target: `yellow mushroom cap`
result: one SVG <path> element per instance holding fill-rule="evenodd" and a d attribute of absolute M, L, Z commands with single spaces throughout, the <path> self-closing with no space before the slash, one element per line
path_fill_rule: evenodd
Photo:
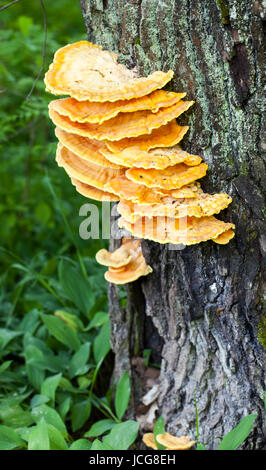
<path fill-rule="evenodd" d="M 215 242 L 215 243 L 224 245 L 228 243 L 233 237 L 234 239 L 235 234 L 233 230 L 229 229 L 217 237 L 212 240 Z"/>
<path fill-rule="evenodd" d="M 162 126 L 157 129 L 152 130 L 151 134 L 147 134 L 136 137 L 131 137 L 122 139 L 118 141 L 112 141 L 108 140 L 105 142 L 109 150 L 114 153 L 118 153 L 130 147 L 134 147 L 135 151 L 146 151 L 158 147 L 168 147 L 173 146 L 179 143 L 187 132 L 189 128 L 188 126 L 179 126 L 174 118 L 173 120 Z"/>
<path fill-rule="evenodd" d="M 86 184 L 79 181 L 74 178 L 70 178 L 72 183 L 80 194 L 88 198 L 93 199 L 98 201 L 115 202 L 119 201 L 119 197 L 113 194 L 106 191 L 101 190 L 94 187 Z"/>
<path fill-rule="evenodd" d="M 106 149 L 105 143 L 95 140 L 91 140 L 91 139 L 67 132 L 57 126 L 55 129 L 55 134 L 58 139 L 62 144 L 62 145 L 81 158 L 104 168 L 118 169 L 122 169 L 124 167 L 111 162 L 104 157 L 102 150 Z"/>
<path fill-rule="evenodd" d="M 153 271 L 151 267 L 147 265 L 144 257 L 141 252 L 137 257 L 133 257 L 131 261 L 125 266 L 124 265 L 124 270 L 120 270 L 116 272 L 114 269 L 110 271 L 110 270 L 105 273 L 105 278 L 108 282 L 116 284 L 124 284 L 132 282 L 143 276 L 145 276 L 149 274 Z"/>
<path fill-rule="evenodd" d="M 147 447 L 153 448 L 151 449 L 157 450 L 157 446 L 155 441 L 153 433 L 145 433 L 142 439 L 144 443 Z"/>
<path fill-rule="evenodd" d="M 107 101 L 105 102 L 79 101 L 73 98 L 66 98 L 55 100 L 53 103 L 53 109 L 61 115 L 66 116 L 72 121 L 82 123 L 101 124 L 105 121 L 115 117 L 120 113 L 132 112 L 144 110 L 149 110 L 154 113 L 163 107 L 168 107 L 173 105 L 182 99 L 187 93 L 181 93 L 169 92 L 162 90 L 157 90 L 148 95 L 138 98 L 134 98 L 130 100 L 121 100 L 114 102 Z"/>
<path fill-rule="evenodd" d="M 217 219 L 213 216 L 205 216 L 200 218 L 192 217 L 175 218 L 165 217 L 154 217 L 152 218 L 144 217 L 137 219 L 134 224 L 127 222 L 122 216 L 118 221 L 119 226 L 128 230 L 133 235 L 137 237 L 152 240 L 162 244 L 168 243 L 190 245 L 217 238 L 221 234 L 230 229 L 236 228 L 233 223 L 226 223 Z"/>
<path fill-rule="evenodd" d="M 229 195 L 223 193 L 211 195 L 210 194 L 200 193 L 197 198 L 183 199 L 176 199 L 172 197 L 165 197 L 158 204 L 145 205 L 145 206 L 132 203 L 131 201 L 121 200 L 120 201 L 117 207 L 118 213 L 131 223 L 141 217 L 147 217 L 166 216 L 176 218 L 187 216 L 192 216 L 197 217 L 208 216 L 219 213 L 220 211 L 224 209 L 231 203 L 232 199 Z"/>
<path fill-rule="evenodd" d="M 196 180 L 205 176 L 207 171 L 208 165 L 204 163 L 194 166 L 187 166 L 182 163 L 169 167 L 163 170 L 131 168 L 126 171 L 126 177 L 136 183 L 142 184 L 148 187 L 153 188 L 161 188 L 169 190 L 179 188 L 188 184 Z"/>
<path fill-rule="evenodd" d="M 156 438 L 159 444 L 166 446 L 166 450 L 186 450 L 190 449 L 194 444 L 195 446 L 195 441 L 191 441 L 190 437 L 186 436 L 176 437 L 168 433 L 163 433 L 165 434 L 157 434 Z"/>
<path fill-rule="evenodd" d="M 55 55 L 53 62 L 45 76 L 46 89 L 52 93 L 58 95 L 69 95 L 80 101 L 87 100 L 101 102 L 109 101 L 126 100 L 139 97 L 150 94 L 154 90 L 162 88 L 173 76 L 173 71 L 163 72 L 157 71 L 149 75 L 148 77 L 136 78 L 136 72 L 117 62 L 117 55 L 104 50 L 99 46 L 90 43 L 86 41 L 80 41 L 66 46 L 58 50 Z"/>
<path fill-rule="evenodd" d="M 101 124 L 92 124 L 85 122 L 83 123 L 70 121 L 69 117 L 59 114 L 56 110 L 56 106 L 57 100 L 49 102 L 49 115 L 54 124 L 66 131 L 88 138 L 102 141 L 104 140 L 115 141 L 130 137 L 136 137 L 142 135 L 148 134 L 154 129 L 158 128 L 177 117 L 191 106 L 195 102 L 191 101 L 184 102 L 180 101 L 172 106 L 159 109 L 156 113 L 146 110 L 129 113 L 121 113 L 115 117 L 106 121 Z"/>
<path fill-rule="evenodd" d="M 150 169 L 150 168 L 159 169 L 163 169 L 183 162 L 189 166 L 194 166 L 200 164 L 202 159 L 197 155 L 192 155 L 182 150 L 180 146 L 177 145 L 172 147 L 158 148 L 152 149 L 148 151 L 143 151 L 139 150 L 135 147 L 130 147 L 125 149 L 118 153 L 114 153 L 105 148 L 101 150 L 102 154 L 112 163 L 126 167 L 133 168 L 131 167 Z"/>
<path fill-rule="evenodd" d="M 141 245 L 140 240 L 131 240 L 131 239 L 124 243 L 117 249 L 113 252 L 110 252 L 105 249 L 102 249 L 97 252 L 96 257 L 97 262 L 102 265 L 107 266 L 114 268 L 118 268 L 123 267 L 129 263 L 133 258 L 138 256 L 141 251 Z"/>
<path fill-rule="evenodd" d="M 96 255 L 96 259 L 98 263 L 109 267 L 109 270 L 105 274 L 105 279 L 109 282 L 116 284 L 124 284 L 135 281 L 141 276 L 145 276 L 152 272 L 152 268 L 146 264 L 145 258 L 143 256 L 141 248 L 141 241 L 133 239 L 123 239 L 120 247 L 111 253 L 104 249 L 101 249 Z"/>
<path fill-rule="evenodd" d="M 124 174 L 124 170 L 119 170 L 104 168 L 99 166 L 80 158 L 61 144 L 59 142 L 57 149 L 56 160 L 59 166 L 62 166 L 69 175 L 71 177 L 77 180 L 94 187 L 102 190 L 116 194 L 114 191 L 109 191 L 106 187 L 107 183 L 116 178 Z"/>

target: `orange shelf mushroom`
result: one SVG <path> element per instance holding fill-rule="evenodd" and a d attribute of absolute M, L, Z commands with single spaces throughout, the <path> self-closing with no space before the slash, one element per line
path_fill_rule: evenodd
<path fill-rule="evenodd" d="M 165 450 L 188 450 L 196 444 L 196 442 L 191 440 L 190 436 L 185 436 L 177 437 L 172 435 L 168 433 L 158 434 L 156 437 L 157 442 L 162 445 L 165 446 Z M 153 433 L 145 433 L 142 439 L 146 446 L 151 448 L 157 451 L 157 446 L 154 437 Z"/>
<path fill-rule="evenodd" d="M 99 250 L 96 255 L 96 259 L 98 263 L 109 267 L 108 271 L 104 274 L 107 281 L 116 284 L 124 284 L 132 282 L 138 279 L 139 277 L 148 275 L 152 272 L 152 268 L 147 265 L 142 253 L 140 240 L 123 239 L 121 247 L 111 253 L 104 249 Z"/>
<path fill-rule="evenodd" d="M 194 217 L 183 217 L 179 218 L 163 217 L 159 216 L 150 218 L 146 217 L 139 218 L 132 224 L 128 222 L 121 216 L 119 220 L 119 226 L 126 229 L 133 235 L 139 238 L 143 238 L 163 244 L 167 243 L 176 244 L 192 245 L 209 240 L 214 240 L 220 235 L 229 230 L 235 228 L 234 224 L 230 223 L 226 223 L 217 219 L 213 216 L 204 216 L 200 218 Z"/>
<path fill-rule="evenodd" d="M 136 72 L 117 62 L 117 55 L 104 50 L 99 46 L 86 41 L 80 41 L 66 46 L 59 49 L 54 56 L 54 60 L 45 76 L 44 82 L 46 86 L 46 90 L 56 95 L 69 95 L 79 101 L 87 100 L 92 101 L 104 102 L 108 101 L 127 100 L 144 96 L 149 94 L 155 90 L 162 88 L 172 79 L 174 73 L 170 69 L 168 72 L 156 71 L 147 77 L 137 78 Z"/>
<path fill-rule="evenodd" d="M 135 204 L 130 201 L 124 200 L 120 200 L 117 209 L 120 215 L 122 215 L 128 222 L 132 223 L 140 217 L 149 217 L 166 216 L 176 218 L 187 216 L 202 217 L 217 214 L 231 203 L 232 199 L 230 196 L 225 193 L 211 195 L 202 192 L 195 198 L 189 198 L 177 199 L 170 196 L 162 198 L 160 203 L 148 205 Z"/>
<path fill-rule="evenodd" d="M 75 178 L 71 178 L 72 183 L 80 194 L 88 198 L 97 200 L 98 201 L 117 202 L 120 200 L 118 196 L 109 192 L 101 190 L 77 180 Z"/>
<path fill-rule="evenodd" d="M 73 153 L 79 157 L 90 162 L 98 165 L 105 168 L 118 169 L 123 169 L 124 167 L 111 162 L 104 157 L 103 151 L 106 147 L 104 143 L 96 140 L 92 140 L 78 135 L 69 133 L 58 127 L 55 127 L 55 134 L 61 144 Z"/>
<path fill-rule="evenodd" d="M 179 163 L 184 163 L 188 166 L 194 166 L 200 164 L 202 160 L 200 156 L 196 155 L 192 155 L 182 150 L 179 144 L 169 148 L 158 148 L 147 151 L 136 151 L 136 147 L 129 147 L 118 153 L 114 153 L 103 147 L 101 151 L 107 160 L 114 164 L 131 168 L 157 169 L 162 170 L 168 167 L 173 166 Z"/>
<path fill-rule="evenodd" d="M 119 153 L 125 149 L 134 148 L 134 152 L 141 151 L 147 151 L 154 148 L 161 147 L 170 147 L 175 145 L 179 143 L 187 132 L 189 128 L 188 126 L 180 126 L 177 124 L 175 118 L 173 120 L 162 126 L 157 129 L 155 129 L 149 134 L 142 135 L 137 137 L 127 137 L 123 139 L 116 141 L 106 141 L 106 144 L 109 150 L 114 153 Z"/>
<path fill-rule="evenodd" d="M 232 198 L 225 193 L 211 194 L 204 193 L 197 181 L 205 176 L 208 167 L 199 155 L 193 155 L 183 150 L 179 144 L 190 127 L 178 125 L 176 118 L 192 106 L 194 101 L 183 101 L 186 93 L 169 92 L 161 89 L 173 78 L 173 72 L 155 71 L 147 77 L 137 77 L 136 71 L 118 63 L 116 55 L 86 41 L 81 41 L 58 49 L 45 77 L 46 89 L 56 95 L 68 95 L 68 97 L 52 101 L 49 106 L 49 115 L 56 126 L 55 133 L 59 141 L 56 156 L 57 164 L 65 169 L 77 191 L 86 197 L 100 201 L 118 202 L 119 226 L 129 231 L 133 236 L 163 243 L 190 245 L 209 240 L 221 245 L 226 244 L 234 237 L 234 224 L 221 221 L 213 217 L 231 204 Z M 97 261 L 109 267 L 105 275 L 108 281 L 119 284 L 130 282 L 151 272 L 142 254 L 139 240 L 124 240 L 122 246 L 113 253 L 101 250 L 97 255 Z"/>
<path fill-rule="evenodd" d="M 172 106 L 185 97 L 186 93 L 179 93 L 169 92 L 162 90 L 156 90 L 149 95 L 138 98 L 134 98 L 130 100 L 121 100 L 114 102 L 107 101 L 105 102 L 79 101 L 73 98 L 65 98 L 53 101 L 53 109 L 61 115 L 66 116 L 71 120 L 75 122 L 97 124 L 95 123 L 101 124 L 105 121 L 115 117 L 120 113 L 125 113 L 137 111 L 148 110 L 154 113 L 158 112 L 160 108 Z"/>
<path fill-rule="evenodd" d="M 150 188 L 160 188 L 168 190 L 179 188 L 188 184 L 205 176 L 207 171 L 208 166 L 204 163 L 194 166 L 188 166 L 182 163 L 169 167 L 163 170 L 131 168 L 126 171 L 126 177 L 136 183 L 142 184 Z"/>
<path fill-rule="evenodd" d="M 115 141 L 130 137 L 137 137 L 141 135 L 148 134 L 154 129 L 158 128 L 177 117 L 188 109 L 194 102 L 192 101 L 180 101 L 173 106 L 161 108 L 158 112 L 154 113 L 148 110 L 131 112 L 132 113 L 120 113 L 115 117 L 106 121 L 101 124 L 92 124 L 85 122 L 81 123 L 72 121 L 67 116 L 59 114 L 56 110 L 57 99 L 49 103 L 49 115 L 54 124 L 68 132 L 70 132 L 85 137 L 102 141 L 104 140 Z"/>

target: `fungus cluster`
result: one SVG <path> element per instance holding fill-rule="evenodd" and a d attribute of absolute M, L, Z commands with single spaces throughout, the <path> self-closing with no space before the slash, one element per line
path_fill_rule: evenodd
<path fill-rule="evenodd" d="M 104 249 L 101 249 L 96 255 L 96 259 L 98 263 L 108 267 L 108 271 L 104 274 L 107 281 L 116 284 L 125 284 L 137 280 L 139 277 L 148 275 L 152 272 L 152 268 L 148 266 L 142 253 L 140 240 L 132 239 L 127 239 L 123 238 L 121 247 L 111 253 Z"/>
<path fill-rule="evenodd" d="M 52 101 L 49 106 L 49 115 L 56 126 L 55 133 L 59 141 L 56 156 L 57 163 L 64 168 L 77 190 L 86 197 L 102 201 L 118 201 L 119 226 L 130 231 L 133 236 L 163 243 L 179 243 L 190 245 L 209 240 L 225 245 L 234 235 L 234 225 L 213 217 L 230 204 L 232 197 L 223 193 L 211 195 L 203 192 L 197 180 L 205 176 L 208 167 L 198 155 L 192 155 L 182 149 L 179 144 L 189 127 L 177 125 L 176 118 L 191 107 L 194 102 L 184 100 L 186 93 L 167 92 L 161 89 L 173 78 L 173 72 L 156 71 L 147 77 L 138 77 L 136 72 L 118 63 L 116 55 L 86 41 L 81 41 L 58 49 L 45 77 L 46 89 L 56 95 L 70 96 Z M 106 276 L 112 283 L 119 279 L 118 272 L 112 274 L 117 267 L 111 265 Z"/>

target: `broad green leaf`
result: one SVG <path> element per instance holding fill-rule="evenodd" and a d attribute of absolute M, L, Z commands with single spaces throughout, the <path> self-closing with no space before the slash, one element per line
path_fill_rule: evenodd
<path fill-rule="evenodd" d="M 85 424 L 89 417 L 91 412 L 91 404 L 90 400 L 86 399 L 86 400 L 81 401 L 73 405 L 71 411 L 71 421 L 73 433 L 79 429 Z"/>
<path fill-rule="evenodd" d="M 58 408 L 59 413 L 63 420 L 65 420 L 65 418 L 70 409 L 71 403 L 71 396 L 67 396 L 60 404 Z"/>
<path fill-rule="evenodd" d="M 164 434 L 165 432 L 164 420 L 162 416 L 160 416 L 157 420 L 154 427 L 153 433 L 156 444 L 158 450 L 164 450 L 165 448 L 166 447 L 160 444 L 159 444 L 156 438 L 158 434 Z"/>
<path fill-rule="evenodd" d="M 73 442 L 69 448 L 69 450 L 90 450 L 92 445 L 91 442 L 86 439 L 78 439 L 78 440 Z"/>
<path fill-rule="evenodd" d="M 86 364 L 87 364 L 90 354 L 90 350 L 91 344 L 88 342 L 82 345 L 79 349 L 72 357 L 69 364 L 69 375 L 71 379 L 77 375 L 81 375 L 87 372 Z"/>
<path fill-rule="evenodd" d="M 36 390 L 40 391 L 45 375 L 43 370 L 40 370 L 35 367 L 31 365 L 26 363 L 26 370 L 28 378 L 30 383 Z"/>
<path fill-rule="evenodd" d="M 51 214 L 51 209 L 49 205 L 46 203 L 42 201 L 43 202 L 39 202 L 35 208 L 35 216 L 38 221 L 42 224 L 46 225 L 50 218 L 52 213 Z"/>
<path fill-rule="evenodd" d="M 68 448 L 67 444 L 61 432 L 51 424 L 47 424 L 49 438 L 50 444 L 50 449 L 53 450 L 67 450 Z"/>
<path fill-rule="evenodd" d="M 88 315 L 89 312 L 94 303 L 94 295 L 91 289 L 88 281 L 69 263 L 64 260 L 62 260 L 59 265 L 59 277 L 60 283 L 63 289 L 66 296 L 77 306 L 80 311 L 86 315 Z"/>
<path fill-rule="evenodd" d="M 3 424 L 7 425 L 14 428 L 18 428 L 26 426 L 30 426 L 34 422 L 32 418 L 31 413 L 22 409 L 15 400 L 10 399 L 6 399 L 2 401 L 0 408 L 0 418 Z M 23 397 L 22 399 L 21 401 L 23 401 Z"/>
<path fill-rule="evenodd" d="M 0 369 L 0 375 L 6 370 L 8 369 L 12 362 L 11 359 L 10 361 L 6 361 L 1 364 Z"/>
<path fill-rule="evenodd" d="M 76 332 L 64 322 L 60 318 L 50 315 L 42 314 L 41 317 L 45 325 L 49 331 L 56 339 L 75 351 L 79 349 L 80 345 L 80 342 Z"/>
<path fill-rule="evenodd" d="M 218 450 L 234 450 L 238 448 L 244 441 L 248 436 L 252 430 L 253 424 L 258 414 L 250 414 L 243 418 L 240 423 L 227 434 L 222 440 L 217 449 Z"/>
<path fill-rule="evenodd" d="M 29 31 L 32 24 L 33 23 L 33 19 L 31 17 L 25 16 L 21 15 L 23 16 L 19 16 L 18 21 L 18 25 L 21 31 L 24 36 L 28 36 Z"/>
<path fill-rule="evenodd" d="M 55 393 L 60 381 L 62 374 L 60 373 L 53 376 L 51 376 L 44 380 L 44 381 L 41 387 L 41 394 L 48 397 L 51 401 L 53 403 L 54 403 L 55 397 Z"/>
<path fill-rule="evenodd" d="M 103 443 L 107 446 L 109 445 L 111 449 L 116 450 L 126 450 L 133 444 L 137 437 L 138 433 L 139 425 L 136 421 L 129 420 L 122 423 L 116 424 L 108 435 L 103 438 Z"/>
<path fill-rule="evenodd" d="M 49 398 L 46 396 L 40 394 L 35 394 L 31 400 L 30 405 L 33 408 L 37 406 L 39 406 L 48 402 L 49 402 Z"/>
<path fill-rule="evenodd" d="M 67 324 L 72 328 L 77 331 L 79 326 L 79 324 L 77 316 L 69 313 L 62 310 L 56 310 L 54 313 L 55 316 L 59 318 Z"/>
<path fill-rule="evenodd" d="M 206 450 L 204 445 L 200 443 L 198 443 L 196 447 L 196 450 Z"/>
<path fill-rule="evenodd" d="M 87 437 L 97 437 L 103 434 L 113 428 L 116 423 L 113 420 L 109 419 L 104 419 L 106 420 L 101 420 L 93 424 L 89 430 L 89 431 L 86 432 L 84 436 Z"/>
<path fill-rule="evenodd" d="M 96 338 L 95 338 L 93 346 L 93 350 L 94 356 L 96 363 L 100 362 L 103 358 L 107 355 L 111 348 L 110 341 L 110 322 L 106 323 L 102 326 L 100 331 Z"/>
<path fill-rule="evenodd" d="M 33 418 L 37 424 L 38 423 L 43 419 L 44 419 L 47 424 L 50 424 L 57 428 L 62 434 L 65 438 L 67 435 L 67 430 L 65 425 L 60 416 L 55 409 L 53 409 L 45 404 L 44 404 L 37 407 L 33 408 L 32 413 Z"/>
<path fill-rule="evenodd" d="M 3 349 L 1 350 L 5 349 L 9 342 L 10 342 L 15 338 L 22 335 L 22 333 L 20 332 L 12 331 L 8 329 L 4 328 L 0 328 L 0 350 Z"/>
<path fill-rule="evenodd" d="M 131 390 L 130 378 L 127 372 L 124 372 L 123 376 L 121 377 L 116 390 L 115 399 L 115 406 L 116 414 L 119 420 L 121 420 L 127 408 L 129 402 Z"/>
<path fill-rule="evenodd" d="M 26 442 L 24 442 L 16 431 L 9 427 L 4 425 L 0 425 L 0 450 L 9 450 L 14 449 L 20 447 L 20 448 L 24 446 Z"/>
<path fill-rule="evenodd" d="M 88 331 L 94 328 L 101 326 L 105 323 L 108 322 L 109 316 L 106 312 L 97 312 L 93 317 L 93 318 L 89 324 L 84 330 L 84 331 Z"/>
<path fill-rule="evenodd" d="M 91 447 L 90 450 L 112 450 L 109 445 L 106 445 L 99 440 L 97 439 L 96 438 L 93 442 Z"/>
<path fill-rule="evenodd" d="M 41 419 L 39 423 L 31 429 L 30 434 L 29 432 L 28 450 L 50 450 L 50 446 L 48 430 L 47 423 L 43 420 L 45 419 Z"/>

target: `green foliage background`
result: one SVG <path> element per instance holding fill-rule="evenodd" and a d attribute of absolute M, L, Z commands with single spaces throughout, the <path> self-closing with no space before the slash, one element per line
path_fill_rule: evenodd
<path fill-rule="evenodd" d="M 41 439 L 43 448 L 66 449 L 79 439 L 99 417 L 109 419 L 113 424 L 120 421 L 111 410 L 111 392 L 108 388 L 112 370 L 109 339 L 110 333 L 104 272 L 94 259 L 96 251 L 103 246 L 102 240 L 82 240 L 79 236 L 79 208 L 87 200 L 76 192 L 62 169 L 58 168 L 55 162 L 56 141 L 53 126 L 48 117 L 47 106 L 53 96 L 45 92 L 43 77 L 56 50 L 67 43 L 86 38 L 79 2 L 71 0 L 44 0 L 47 17 L 47 39 L 44 69 L 31 95 L 27 98 L 42 65 L 44 37 L 44 20 L 41 2 L 33 0 L 23 0 L 0 13 L 0 90 L 1 96 L 0 119 L 0 150 L 1 154 L 0 177 L 0 412 L 0 449 L 26 448 L 36 449 Z M 78 448 L 90 448 L 90 442 L 86 440 L 73 445 Z M 8 2 L 0 2 L 1 7 Z"/>

